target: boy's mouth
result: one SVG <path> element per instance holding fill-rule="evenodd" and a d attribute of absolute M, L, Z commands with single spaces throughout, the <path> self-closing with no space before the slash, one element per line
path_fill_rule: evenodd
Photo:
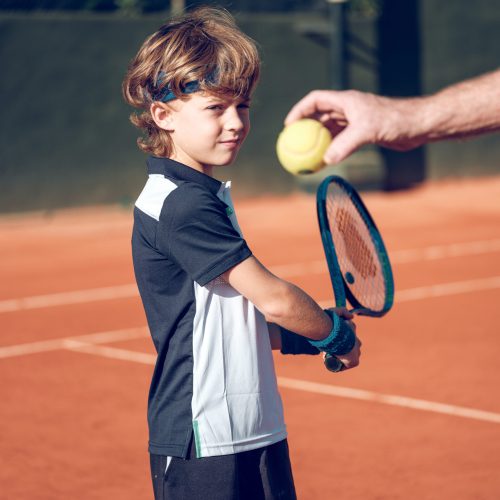
<path fill-rule="evenodd" d="M 219 141 L 219 143 L 229 148 L 234 148 L 239 146 L 241 142 L 241 138 L 230 138 L 232 139 L 227 139 Z"/>

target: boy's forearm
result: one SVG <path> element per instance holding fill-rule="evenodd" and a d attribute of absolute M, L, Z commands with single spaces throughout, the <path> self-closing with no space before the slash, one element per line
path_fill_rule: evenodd
<path fill-rule="evenodd" d="M 326 312 L 307 294 L 296 286 L 273 275 L 255 257 L 251 256 L 221 275 L 231 286 L 252 303 L 265 317 L 268 323 L 275 323 L 277 327 L 271 326 L 269 332 L 272 348 L 280 348 L 284 354 L 317 354 L 321 351 L 334 355 L 342 355 L 348 353 L 356 347 L 355 325 L 349 323 L 353 316 L 344 308 L 333 309 Z M 357 363 L 360 354 L 356 351 L 352 360 L 348 360 L 346 367 L 354 367 Z"/>
<path fill-rule="evenodd" d="M 280 306 L 271 312 L 265 313 L 268 321 L 294 332 L 299 335 L 315 340 L 321 340 L 328 336 L 333 326 L 330 318 L 312 298 L 299 288 L 290 283 L 284 281 L 279 302 Z"/>
<path fill-rule="evenodd" d="M 259 311 L 263 313 L 267 321 L 278 325 L 299 335 L 315 340 L 321 340 L 327 337 L 332 330 L 333 325 L 331 319 L 313 299 L 303 291 L 294 285 L 277 277 L 268 271 L 255 257 L 251 256 L 224 273 L 222 277 L 236 290 L 254 304 Z"/>

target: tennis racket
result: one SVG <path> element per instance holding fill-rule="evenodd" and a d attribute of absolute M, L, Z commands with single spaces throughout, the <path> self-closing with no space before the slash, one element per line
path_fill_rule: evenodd
<path fill-rule="evenodd" d="M 387 313 L 393 305 L 394 295 L 394 284 L 390 261 L 381 236 L 371 216 L 356 190 L 345 180 L 337 176 L 330 176 L 322 181 L 317 191 L 317 207 L 319 226 L 337 307 L 346 307 L 347 300 L 352 307 L 351 313 L 365 316 L 380 317 Z M 328 370 L 335 372 L 341 371 L 345 365 L 335 356 L 325 355 L 324 362 Z"/>

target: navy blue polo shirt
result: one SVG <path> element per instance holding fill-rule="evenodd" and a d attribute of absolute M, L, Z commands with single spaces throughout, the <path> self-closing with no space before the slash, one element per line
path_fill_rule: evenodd
<path fill-rule="evenodd" d="M 277 386 L 267 324 L 263 316 L 253 305 L 219 276 L 252 255 L 238 225 L 229 192 L 230 186 L 180 163 L 164 158 L 149 157 L 148 162 L 149 178 L 135 205 L 132 243 L 134 270 L 152 338 L 158 355 L 148 399 L 149 451 L 154 454 L 187 457 L 190 440 L 194 438 L 198 457 L 232 454 L 273 444 L 286 437 L 282 405 Z"/>

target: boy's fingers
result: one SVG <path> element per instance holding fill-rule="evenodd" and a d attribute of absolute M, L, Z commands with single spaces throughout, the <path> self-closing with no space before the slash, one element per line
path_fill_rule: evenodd
<path fill-rule="evenodd" d="M 333 310 L 336 314 L 345 319 L 352 319 L 354 316 L 349 310 L 343 307 L 338 307 L 340 308 L 333 308 Z"/>

